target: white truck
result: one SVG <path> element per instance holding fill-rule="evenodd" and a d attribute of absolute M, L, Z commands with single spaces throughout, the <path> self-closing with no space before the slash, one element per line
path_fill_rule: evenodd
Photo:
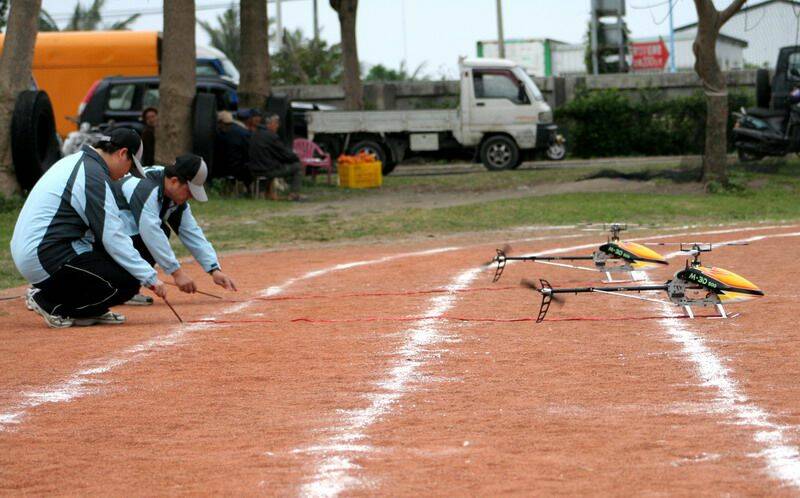
<path fill-rule="evenodd" d="M 355 111 L 316 111 L 306 113 L 309 138 L 335 156 L 342 152 L 354 154 L 362 151 L 374 154 L 383 164 L 383 174 L 389 174 L 399 162 L 410 155 L 449 150 L 469 150 L 490 170 L 514 169 L 536 151 L 543 151 L 550 160 L 563 160 L 566 151 L 564 141 L 553 121 L 553 113 L 535 84 L 523 69 L 511 61 L 500 59 L 461 59 L 459 61 L 460 79 L 460 104 L 457 109 L 439 110 Z"/>

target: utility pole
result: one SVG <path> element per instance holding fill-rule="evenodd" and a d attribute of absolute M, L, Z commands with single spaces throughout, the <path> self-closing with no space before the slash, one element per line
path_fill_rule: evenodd
<path fill-rule="evenodd" d="M 281 51 L 283 47 L 283 28 L 282 21 L 281 4 L 281 0 L 276 0 L 276 29 L 277 47 L 278 51 Z"/>
<path fill-rule="evenodd" d="M 674 28 L 673 15 L 674 1 L 670 0 L 669 11 L 669 48 L 670 52 L 669 63 L 669 73 L 676 73 L 675 44 L 675 33 Z"/>
<path fill-rule="evenodd" d="M 318 12 L 318 0 L 313 0 L 313 16 L 314 36 L 314 40 L 319 42 L 319 35 Z"/>
<path fill-rule="evenodd" d="M 502 11 L 502 0 L 496 0 L 497 17 L 498 33 L 498 49 L 500 58 L 505 58 L 506 56 L 504 38 L 503 28 Z"/>
<path fill-rule="evenodd" d="M 593 1 L 591 16 L 591 53 L 593 69 L 593 75 L 599 75 L 599 58 L 598 54 L 599 50 L 598 43 L 598 36 L 599 22 L 597 12 Z"/>

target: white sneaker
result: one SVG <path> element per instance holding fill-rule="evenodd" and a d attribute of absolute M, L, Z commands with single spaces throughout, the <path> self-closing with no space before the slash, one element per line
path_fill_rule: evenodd
<path fill-rule="evenodd" d="M 147 306 L 152 305 L 154 301 L 152 297 L 141 294 L 137 294 L 123 304 L 127 305 L 140 306 Z"/>
<path fill-rule="evenodd" d="M 67 328 L 74 325 L 74 321 L 70 318 L 48 313 L 43 309 L 41 308 L 33 297 L 37 293 L 35 292 L 31 294 L 31 298 L 25 300 L 30 304 L 32 312 L 34 311 L 43 317 L 48 326 L 52 328 Z"/>
<path fill-rule="evenodd" d="M 90 326 L 100 324 L 122 324 L 126 322 L 126 317 L 123 315 L 109 311 L 104 314 L 95 317 L 83 318 L 77 318 L 73 320 L 75 326 Z"/>
<path fill-rule="evenodd" d="M 35 311 L 31 302 L 33 298 L 34 295 L 40 291 L 40 289 L 33 287 L 29 287 L 26 291 L 25 298 L 26 308 L 30 311 Z"/>

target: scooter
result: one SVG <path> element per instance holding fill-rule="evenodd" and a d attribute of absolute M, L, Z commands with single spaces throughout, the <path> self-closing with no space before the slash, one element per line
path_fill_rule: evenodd
<path fill-rule="evenodd" d="M 788 97 L 788 110 L 772 110 L 760 108 L 741 109 L 740 113 L 734 113 L 736 120 L 733 131 L 734 145 L 741 161 L 752 161 L 759 160 L 766 156 L 783 156 L 793 152 L 800 153 L 800 88 L 795 88 Z"/>

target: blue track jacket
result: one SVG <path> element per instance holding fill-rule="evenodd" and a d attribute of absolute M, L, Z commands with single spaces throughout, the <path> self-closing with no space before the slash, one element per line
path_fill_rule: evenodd
<path fill-rule="evenodd" d="M 81 150 L 58 161 L 40 178 L 31 191 L 19 215 L 11 241 L 11 253 L 17 269 L 31 284 L 37 284 L 46 280 L 74 257 L 93 250 L 93 244 L 100 243 L 109 255 L 144 286 L 152 286 L 157 280 L 157 272 L 139 255 L 126 231 L 113 192 L 109 169 L 102 157 L 92 148 L 86 145 Z"/>
<path fill-rule="evenodd" d="M 220 268 L 216 253 L 193 216 L 189 204 L 176 205 L 164 193 L 164 168 L 160 166 L 146 168 L 144 180 L 129 175 L 113 184 L 115 195 L 125 226 L 126 233 L 130 236 L 139 234 L 147 248 L 157 263 L 167 274 L 172 274 L 181 267 L 171 247 L 168 239 L 171 228 L 206 272 Z"/>

